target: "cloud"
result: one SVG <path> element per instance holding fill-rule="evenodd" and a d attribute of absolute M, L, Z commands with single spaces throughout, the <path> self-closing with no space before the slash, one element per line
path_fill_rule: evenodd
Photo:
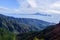
<path fill-rule="evenodd" d="M 17 13 L 17 9 L 11 9 L 4 7 L 0 7 L 0 13 Z"/>
<path fill-rule="evenodd" d="M 9 9 L 4 7 L 0 7 L 0 13 L 7 13 L 11 10 Z"/>
<path fill-rule="evenodd" d="M 17 9 L 11 9 L 4 7 L 0 7 L 0 13 L 4 13 L 9 14 L 7 13 L 12 14 L 31 14 L 36 13 L 36 10 L 34 9 L 30 9 L 26 8 L 28 9 L 23 8 Z"/>
<path fill-rule="evenodd" d="M 53 8 L 60 8 L 60 2 L 56 2 L 58 3 L 54 3 L 50 6 Z"/>
<path fill-rule="evenodd" d="M 30 6 L 28 2 L 26 1 L 28 0 L 17 0 L 17 2 L 18 2 L 20 6 L 19 5 L 19 9 L 24 8 L 29 8 Z"/>
<path fill-rule="evenodd" d="M 56 14 L 60 14 L 60 0 L 24 0 L 24 2 L 22 1 L 24 4 L 24 5 L 20 2 L 18 2 L 22 5 L 19 6 L 23 5 L 22 9 L 21 7 L 19 8 L 21 8 L 23 12 L 29 13 L 30 10 L 30 13 L 37 11 L 35 12 L 44 12 L 50 14 L 48 13 L 52 14 L 55 13 Z M 27 7 L 30 6 L 30 8 Z M 19 1 L 20 1 L 21 0 L 19 0 Z M 26 6 L 25 7 L 25 5 L 26 5 Z M 28 10 L 29 10 L 29 11 L 28 12 Z"/>
<path fill-rule="evenodd" d="M 60 0 L 17 0 L 17 2 L 18 2 L 20 6 L 16 9 L 11 9 L 3 7 L 0 7 L 0 12 L 3 13 L 3 12 L 6 13 L 19 13 L 22 14 L 20 13 L 27 14 L 31 14 L 37 12 L 44 12 L 50 14 L 48 13 L 52 14 L 55 13 L 56 14 L 60 14 Z"/>
<path fill-rule="evenodd" d="M 36 4 L 35 0 L 27 0 L 27 1 L 30 5 L 32 8 L 37 8 L 37 2 Z"/>
<path fill-rule="evenodd" d="M 45 12 L 49 14 L 49 13 L 52 14 L 60 14 L 60 0 L 49 0 L 51 1 L 45 0 L 46 1 L 42 0 L 42 2 L 39 3 L 39 1 L 37 2 L 39 7 L 38 8 L 39 10 L 37 11 L 40 11 Z M 40 0 L 40 1 L 41 1 L 41 0 Z"/>
<path fill-rule="evenodd" d="M 56 10 L 60 10 L 60 1 L 59 1 L 57 2 L 56 2 L 50 5 L 51 8 Z"/>
<path fill-rule="evenodd" d="M 47 12 L 50 13 L 60 14 L 60 1 L 56 1 L 58 2 L 55 2 L 49 5 Z"/>
<path fill-rule="evenodd" d="M 53 9 L 49 10 L 45 10 L 43 11 L 49 14 L 49 13 L 52 14 L 50 13 L 55 14 L 60 14 L 60 11 L 56 10 L 51 10 Z"/>

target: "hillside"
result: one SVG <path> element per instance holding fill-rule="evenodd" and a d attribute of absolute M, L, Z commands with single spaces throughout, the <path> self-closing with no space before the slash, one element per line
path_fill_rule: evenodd
<path fill-rule="evenodd" d="M 7 16 L 0 14 L 0 28 L 3 27 L 8 30 L 15 33 L 23 33 L 33 31 L 39 31 L 44 29 L 48 26 L 53 24 L 51 23 L 50 23 L 40 20 L 35 19 L 23 18 L 16 18 Z"/>
<path fill-rule="evenodd" d="M 0 27 L 0 40 L 15 40 L 16 39 L 16 35 L 12 32 L 11 32 L 8 30 L 2 27 L 1 29 Z"/>
<path fill-rule="evenodd" d="M 60 40 L 60 22 L 59 24 L 53 25 L 52 25 L 41 31 L 31 32 L 20 34 L 16 36 L 16 40 Z"/>

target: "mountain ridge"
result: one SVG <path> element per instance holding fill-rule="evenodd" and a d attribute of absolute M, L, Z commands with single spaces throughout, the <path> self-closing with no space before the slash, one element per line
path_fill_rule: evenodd
<path fill-rule="evenodd" d="M 10 31 L 16 32 L 19 33 L 32 31 L 39 31 L 44 29 L 48 26 L 53 24 L 51 23 L 50 23 L 40 20 L 27 18 L 16 18 L 7 16 L 0 14 L 0 26 L 5 28 L 9 30 Z"/>

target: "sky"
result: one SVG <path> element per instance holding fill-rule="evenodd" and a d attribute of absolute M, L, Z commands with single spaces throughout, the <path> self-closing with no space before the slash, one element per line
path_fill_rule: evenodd
<path fill-rule="evenodd" d="M 60 0 L 0 0 L 0 13 L 2 14 L 6 13 L 4 14 L 35 14 L 36 12 L 44 14 L 44 13 L 52 15 L 53 16 L 48 18 L 49 17 L 45 17 L 47 18 L 49 19 L 45 19 L 44 17 L 41 17 L 41 19 L 44 18 L 43 20 L 46 20 L 51 21 L 52 18 L 53 21 L 52 22 L 54 21 L 56 24 L 59 20 L 60 22 L 60 18 L 57 17 L 60 17 Z M 37 16 L 36 17 L 37 19 Z M 53 20 L 53 19 L 54 19 L 55 20 Z M 56 19 L 57 19 L 57 20 L 56 21 Z"/>

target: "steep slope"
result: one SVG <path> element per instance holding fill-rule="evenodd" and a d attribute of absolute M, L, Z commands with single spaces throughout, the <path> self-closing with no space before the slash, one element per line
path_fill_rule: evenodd
<path fill-rule="evenodd" d="M 59 24 L 53 25 L 49 27 L 48 27 L 42 31 L 37 33 L 37 35 L 35 37 L 39 38 L 37 39 L 42 39 L 43 38 L 45 40 L 60 40 L 60 22 Z"/>
<path fill-rule="evenodd" d="M 41 31 L 31 32 L 20 34 L 16 36 L 16 40 L 60 40 L 60 23 L 55 25 L 50 26 L 45 29 Z"/>
<path fill-rule="evenodd" d="M 34 31 L 39 31 L 45 29 L 47 26 L 52 25 L 52 24 L 44 21 L 35 19 L 23 18 L 17 18 L 6 16 L 0 14 L 0 28 L 3 27 L 12 32 L 19 33 L 27 32 Z"/>
<path fill-rule="evenodd" d="M 60 23 L 53 26 L 52 25 L 53 29 L 51 28 L 50 29 L 52 29 L 52 30 L 50 30 L 51 31 L 47 30 L 47 32 L 45 32 L 44 37 L 45 37 L 45 39 L 48 39 L 48 40 L 60 40 Z M 49 31 L 49 32 L 48 32 Z"/>

